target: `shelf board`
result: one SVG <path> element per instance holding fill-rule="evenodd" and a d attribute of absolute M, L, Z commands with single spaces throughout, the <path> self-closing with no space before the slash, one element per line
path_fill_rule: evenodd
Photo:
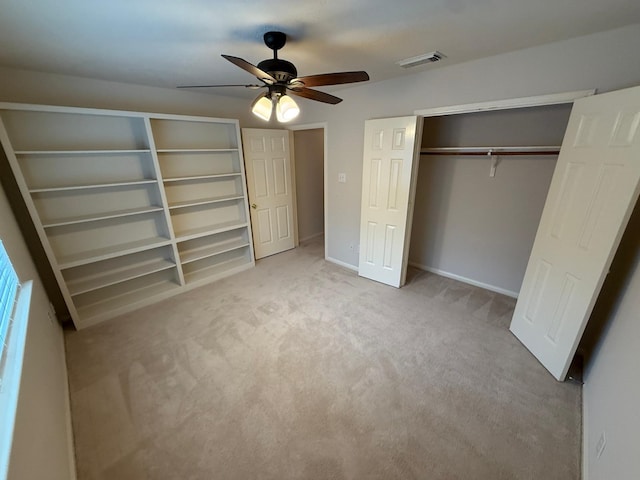
<path fill-rule="evenodd" d="M 131 253 L 135 253 L 157 247 L 171 244 L 170 239 L 159 237 L 152 238 L 124 243 L 108 247 L 88 251 L 76 254 L 69 255 L 58 258 L 58 265 L 60 269 L 66 269 L 98 261 L 121 256 Z"/>
<path fill-rule="evenodd" d="M 159 296 L 163 295 L 173 290 L 180 288 L 180 286 L 172 281 L 168 280 L 163 281 L 151 284 L 139 289 L 133 290 L 124 290 L 121 294 L 110 297 L 94 303 L 78 307 L 78 313 L 83 323 L 89 321 L 93 318 L 118 309 L 134 305 L 141 302 L 149 303 L 150 297 Z"/>
<path fill-rule="evenodd" d="M 185 274 L 185 281 L 187 284 L 206 279 L 211 279 L 217 276 L 223 276 L 233 269 L 251 264 L 251 260 L 243 256 L 232 259 L 192 272 Z"/>
<path fill-rule="evenodd" d="M 226 241 L 186 251 L 180 254 L 181 261 L 183 265 L 194 261 L 213 256 L 245 247 L 249 246 L 249 242 L 243 239 L 234 239 Z"/>
<path fill-rule="evenodd" d="M 234 177 L 240 176 L 242 174 L 239 172 L 232 172 L 234 173 L 215 174 L 197 175 L 193 176 L 177 177 L 164 178 L 163 180 L 165 183 L 174 182 L 178 182 L 194 180 L 211 179 L 217 178 Z"/>
<path fill-rule="evenodd" d="M 39 193 L 61 191 L 69 191 L 86 189 L 109 188 L 124 186 L 150 184 L 157 183 L 157 179 L 144 179 L 142 180 L 128 181 L 93 184 L 76 185 L 70 186 L 57 187 L 37 188 L 28 190 L 31 193 Z"/>
<path fill-rule="evenodd" d="M 176 232 L 176 241 L 184 241 L 224 232 L 248 226 L 246 221 L 240 223 L 231 221 L 233 222 L 225 222 L 198 228 L 194 228 Z"/>
<path fill-rule="evenodd" d="M 113 150 L 23 150 L 13 152 L 17 155 L 89 155 L 119 154 L 144 153 L 150 153 L 151 149 L 115 149 Z"/>
<path fill-rule="evenodd" d="M 214 149 L 216 148 L 208 149 L 166 149 L 156 149 L 157 153 L 205 153 L 228 152 L 238 152 L 239 150 L 238 148 L 234 148 Z"/>
<path fill-rule="evenodd" d="M 67 286 L 72 296 L 88 292 L 153 273 L 176 267 L 175 263 L 165 259 L 155 259 L 144 262 L 137 263 L 116 269 L 98 272 L 95 274 L 84 278 L 76 279 L 67 282 Z"/>
<path fill-rule="evenodd" d="M 175 209 L 194 206 L 216 203 L 235 200 L 244 199 L 244 195 L 235 195 L 231 196 L 226 196 L 212 197 L 192 200 L 190 201 L 177 202 L 169 204 L 169 209 Z"/>
<path fill-rule="evenodd" d="M 76 224 L 109 219 L 135 215 L 155 212 L 164 210 L 162 206 L 149 206 L 145 207 L 142 207 L 111 212 L 99 213 L 101 214 L 87 215 L 47 220 L 43 218 L 43 227 L 48 228 Z"/>

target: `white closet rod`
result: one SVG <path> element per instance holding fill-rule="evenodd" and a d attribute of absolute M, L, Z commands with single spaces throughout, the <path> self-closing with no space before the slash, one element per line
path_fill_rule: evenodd
<path fill-rule="evenodd" d="M 501 155 L 557 155 L 560 150 L 560 146 L 515 146 L 513 147 L 444 147 L 422 148 L 420 152 L 423 155 L 480 155 L 484 156 Z"/>

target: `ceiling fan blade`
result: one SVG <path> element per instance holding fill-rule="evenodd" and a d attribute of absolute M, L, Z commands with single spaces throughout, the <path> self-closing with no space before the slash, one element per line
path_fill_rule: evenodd
<path fill-rule="evenodd" d="M 293 83 L 302 82 L 305 87 L 310 87 L 332 85 L 360 82 L 369 80 L 369 75 L 364 71 L 355 71 L 351 72 L 341 72 L 313 75 L 296 78 L 290 81 Z"/>
<path fill-rule="evenodd" d="M 251 89 L 256 89 L 265 87 L 267 85 L 249 84 L 248 85 L 242 84 L 219 84 L 215 85 L 180 85 L 175 88 L 204 88 L 227 87 L 243 87 Z"/>
<path fill-rule="evenodd" d="M 260 80 L 268 84 L 273 84 L 277 82 L 277 80 L 269 74 L 260 69 L 254 65 L 241 58 L 222 54 L 222 57 L 239 67 L 246 71 L 250 73 Z"/>
<path fill-rule="evenodd" d="M 313 100 L 319 101 L 324 103 L 335 104 L 341 103 L 342 99 L 324 92 L 319 91 L 304 87 L 301 88 L 289 89 L 290 93 L 295 95 Z"/>

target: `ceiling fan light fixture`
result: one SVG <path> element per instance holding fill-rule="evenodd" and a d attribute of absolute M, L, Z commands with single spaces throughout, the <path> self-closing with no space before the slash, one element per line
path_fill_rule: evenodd
<path fill-rule="evenodd" d="M 251 109 L 252 113 L 261 119 L 265 121 L 269 121 L 271 117 L 272 113 L 273 105 L 271 98 L 265 94 L 257 98 L 252 104 Z"/>
<path fill-rule="evenodd" d="M 300 109 L 297 104 L 290 96 L 286 95 L 281 95 L 278 100 L 276 107 L 276 116 L 278 121 L 282 123 L 288 122 L 296 118 L 300 114 Z"/>

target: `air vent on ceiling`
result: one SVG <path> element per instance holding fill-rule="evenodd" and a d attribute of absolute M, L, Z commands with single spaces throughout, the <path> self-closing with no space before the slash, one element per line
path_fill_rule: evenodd
<path fill-rule="evenodd" d="M 404 68 L 409 68 L 428 63 L 436 62 L 448 57 L 439 51 L 434 51 L 425 54 L 401 60 L 397 64 Z"/>

